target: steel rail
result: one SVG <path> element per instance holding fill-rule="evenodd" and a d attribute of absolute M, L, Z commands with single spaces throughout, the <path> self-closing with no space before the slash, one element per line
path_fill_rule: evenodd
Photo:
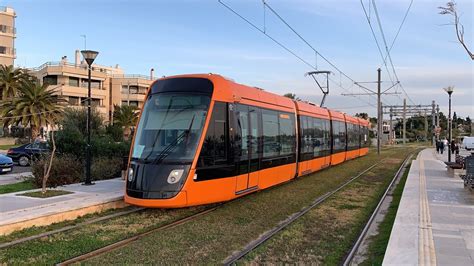
<path fill-rule="evenodd" d="M 358 238 L 352 247 L 351 250 L 345 259 L 343 265 L 346 266 L 350 264 L 359 248 L 363 241 L 366 237 L 369 229 L 375 219 L 376 216 L 379 212 L 381 206 L 389 192 L 392 188 L 395 183 L 401 176 L 402 170 L 406 168 L 407 162 L 412 158 L 413 154 L 409 154 L 405 159 L 395 174 L 390 183 L 372 214 L 365 226 L 361 232 Z"/>
<path fill-rule="evenodd" d="M 55 265 L 60 266 L 65 266 L 84 261 L 102 254 L 106 253 L 140 239 L 145 236 L 155 232 L 167 229 L 172 228 L 178 225 L 183 224 L 196 218 L 211 212 L 215 210 L 223 204 L 220 204 L 216 206 L 194 214 L 188 216 L 178 220 L 164 225 L 144 232 L 125 239 L 119 241 L 103 247 L 66 260 Z"/>
<path fill-rule="evenodd" d="M 35 235 L 22 238 L 14 240 L 10 242 L 0 243 L 0 249 L 9 247 L 26 242 L 37 239 L 49 236 L 55 234 L 75 229 L 82 226 L 87 225 L 98 222 L 103 221 L 122 216 L 140 211 L 145 210 L 145 208 L 133 208 L 133 209 L 116 213 L 93 219 L 73 225 L 66 226 L 61 228 L 49 231 Z"/>
<path fill-rule="evenodd" d="M 383 160 L 379 162 L 374 164 L 355 176 L 350 179 L 337 188 L 329 192 L 328 192 L 314 200 L 312 204 L 293 214 L 283 221 L 277 226 L 261 235 L 261 236 L 247 245 L 240 251 L 233 254 L 224 260 L 223 263 L 225 265 L 231 265 L 233 264 L 256 248 L 265 242 L 276 234 L 282 230 L 312 209 L 322 203 L 331 196 L 338 192 L 357 179 L 372 169 L 376 166 L 383 162 Z"/>

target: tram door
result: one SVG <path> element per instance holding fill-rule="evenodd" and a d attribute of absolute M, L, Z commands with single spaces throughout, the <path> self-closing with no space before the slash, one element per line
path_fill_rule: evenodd
<path fill-rule="evenodd" d="M 323 136 L 325 145 L 324 146 L 325 152 L 324 163 L 323 167 L 329 167 L 331 163 L 330 159 L 331 159 L 331 133 L 330 121 L 328 120 L 323 120 L 323 124 L 322 122 L 323 128 Z"/>
<path fill-rule="evenodd" d="M 237 106 L 238 121 L 241 137 L 241 147 L 239 167 L 239 174 L 237 178 L 236 189 L 236 193 L 242 192 L 257 188 L 258 184 L 259 156 L 259 152 L 258 137 L 260 134 L 258 119 L 259 115 L 259 109 L 250 106 L 241 105 Z"/>

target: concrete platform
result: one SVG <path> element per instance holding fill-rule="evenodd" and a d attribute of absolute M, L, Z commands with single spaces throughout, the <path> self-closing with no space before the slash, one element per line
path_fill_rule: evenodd
<path fill-rule="evenodd" d="M 443 265 L 474 265 L 474 193 L 464 188 L 462 179 L 457 175 L 448 172 L 444 163 L 447 159 L 447 153 L 437 155 L 435 149 L 424 149 L 412 163 L 390 238 L 383 263 L 385 265 L 416 265 L 420 264 Z"/>
<path fill-rule="evenodd" d="M 74 192 L 70 194 L 43 199 L 24 196 L 20 196 L 26 191 L 0 195 L 0 235 L 7 234 L 17 230 L 33 226 L 37 226 L 46 225 L 66 220 L 70 220 L 89 213 L 99 212 L 107 209 L 124 207 L 127 205 L 123 202 L 124 188 L 125 184 L 121 178 L 101 181 L 96 181 L 94 186 L 85 186 L 81 184 L 75 184 L 58 187 L 57 189 Z"/>

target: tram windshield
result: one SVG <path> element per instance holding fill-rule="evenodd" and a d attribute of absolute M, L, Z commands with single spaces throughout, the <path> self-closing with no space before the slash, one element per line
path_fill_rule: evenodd
<path fill-rule="evenodd" d="M 159 93 L 153 95 L 147 99 L 138 126 L 135 138 L 132 155 L 132 159 L 138 160 L 148 163 L 154 163 L 158 164 L 165 160 L 169 161 L 185 163 L 190 163 L 194 157 L 203 128 L 210 101 L 209 96 L 172 93 Z"/>

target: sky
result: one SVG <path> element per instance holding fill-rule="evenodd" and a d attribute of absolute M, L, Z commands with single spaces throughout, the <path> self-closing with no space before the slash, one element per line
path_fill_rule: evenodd
<path fill-rule="evenodd" d="M 84 39 L 81 35 L 87 35 L 87 48 L 99 51 L 97 64 L 114 66 L 118 64 L 129 74 L 148 74 L 153 67 L 157 76 L 191 73 L 218 73 L 243 84 L 259 87 L 278 94 L 292 92 L 302 99 L 320 104 L 322 93 L 312 79 L 303 74 L 314 69 L 331 71 L 330 91 L 325 105 L 351 114 L 366 112 L 372 116 L 376 116 L 376 98 L 372 96 L 342 96 L 343 93 L 366 93 L 353 82 L 374 82 L 377 78 L 377 67 L 382 69 L 382 90 L 388 89 L 396 80 L 390 63 L 385 67 L 360 2 L 356 0 L 265 0 L 282 17 L 320 54 L 351 79 L 346 77 L 327 63 L 277 18 L 268 8 L 263 8 L 262 0 L 221 0 L 229 6 L 308 63 L 312 68 L 255 29 L 215 0 L 163 0 L 159 1 L 145 0 L 129 1 L 117 0 L 77 1 L 45 0 L 2 0 L 0 5 L 13 7 L 17 14 L 16 65 L 23 67 L 36 67 L 48 61 L 59 61 L 63 55 L 73 61 L 75 49 L 84 49 Z M 431 105 L 432 100 L 436 101 L 444 113 L 448 113 L 448 97 L 443 87 L 454 86 L 453 109 L 460 117 L 474 117 L 474 63 L 456 40 L 454 28 L 448 24 L 452 17 L 439 15 L 437 6 L 444 6 L 447 0 L 414 0 L 405 22 L 390 52 L 396 75 L 407 94 L 397 85 L 389 91 L 402 94 L 383 95 L 383 105 L 401 105 L 406 97 L 408 104 Z M 393 41 L 411 0 L 375 0 L 383 31 L 389 47 Z M 465 42 L 474 50 L 474 0 L 458 0 L 457 4 L 465 30 Z M 363 1 L 383 53 L 385 48 L 371 0 Z M 367 88 L 376 90 L 376 83 L 361 83 Z"/>

